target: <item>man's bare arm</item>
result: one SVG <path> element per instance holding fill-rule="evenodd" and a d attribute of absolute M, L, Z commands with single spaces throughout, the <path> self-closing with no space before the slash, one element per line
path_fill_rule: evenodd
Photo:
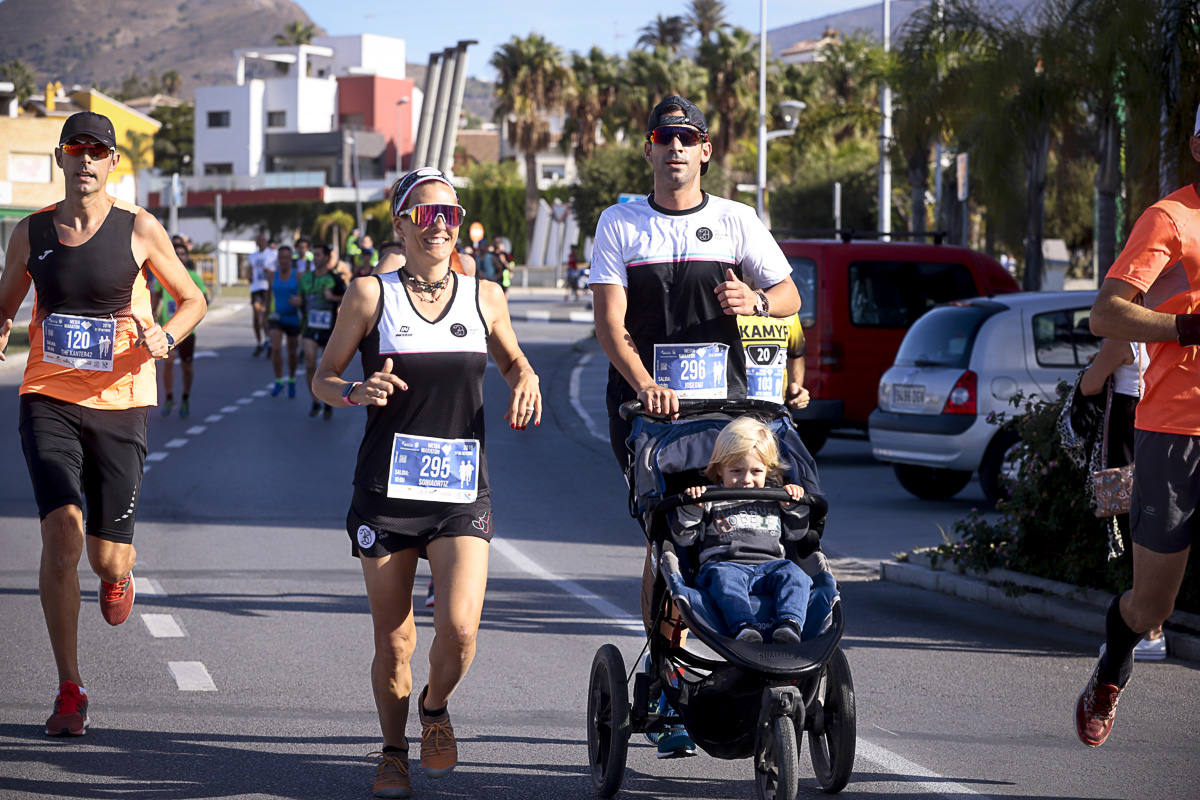
<path fill-rule="evenodd" d="M 1179 341 L 1179 332 L 1176 326 L 1176 315 L 1154 311 L 1132 302 L 1140 291 L 1137 287 L 1117 278 L 1105 278 L 1092 308 L 1088 324 L 1094 335 L 1133 342 Z"/>

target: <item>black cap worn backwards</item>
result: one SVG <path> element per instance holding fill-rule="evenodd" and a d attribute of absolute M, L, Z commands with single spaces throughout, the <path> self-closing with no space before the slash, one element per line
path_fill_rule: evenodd
<path fill-rule="evenodd" d="M 691 125 L 703 133 L 708 135 L 708 126 L 704 115 L 694 103 L 680 96 L 674 95 L 665 98 L 655 106 L 650 115 L 647 124 L 647 134 L 657 128 L 666 125 Z M 701 165 L 700 175 L 704 175 L 708 170 L 709 162 L 705 161 Z"/>
<path fill-rule="evenodd" d="M 60 136 L 59 145 L 63 144 L 74 138 L 85 135 L 93 137 L 102 144 L 110 148 L 116 148 L 116 137 L 112 123 L 106 116 L 90 111 L 82 111 L 71 115 L 64 124 Z"/>

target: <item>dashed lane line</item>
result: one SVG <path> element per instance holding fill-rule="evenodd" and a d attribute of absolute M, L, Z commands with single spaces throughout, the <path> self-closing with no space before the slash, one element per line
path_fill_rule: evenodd
<path fill-rule="evenodd" d="M 189 440 L 185 438 L 176 438 L 170 440 L 164 444 L 164 447 L 172 449 L 176 449 L 181 448 L 187 445 Z"/>
<path fill-rule="evenodd" d="M 242 397 L 244 398 L 239 398 L 236 402 L 241 405 L 248 405 L 254 402 L 254 399 L 249 397 Z"/>
<path fill-rule="evenodd" d="M 168 595 L 157 580 L 134 575 L 135 595 L 151 595 L 163 597 Z"/>
<path fill-rule="evenodd" d="M 211 676 L 202 662 L 196 661 L 168 661 L 168 668 L 176 683 L 179 690 L 184 691 L 218 691 Z"/>
<path fill-rule="evenodd" d="M 220 421 L 224 417 L 219 414 L 211 414 L 206 417 L 204 421 L 209 424 L 213 424 Z"/>
<path fill-rule="evenodd" d="M 145 461 L 149 462 L 158 462 L 167 458 L 170 453 L 158 451 L 147 454 Z"/>
<path fill-rule="evenodd" d="M 206 426 L 198 425 L 188 428 L 186 432 L 189 435 L 199 435 L 203 433 L 207 430 Z"/>
<path fill-rule="evenodd" d="M 185 634 L 176 618 L 169 614 L 141 614 L 142 620 L 151 636 L 158 638 L 184 638 Z"/>
<path fill-rule="evenodd" d="M 252 393 L 253 397 L 259 398 L 268 397 L 268 390 L 256 390 Z"/>
<path fill-rule="evenodd" d="M 229 405 L 231 406 L 224 406 L 219 410 L 224 414 L 234 413 L 239 410 L 238 406 Z"/>

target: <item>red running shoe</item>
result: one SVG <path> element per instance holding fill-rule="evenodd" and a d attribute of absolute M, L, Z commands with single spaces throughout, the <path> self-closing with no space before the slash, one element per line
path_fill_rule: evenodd
<path fill-rule="evenodd" d="M 129 616 L 134 602 L 135 588 L 132 571 L 126 577 L 115 583 L 109 583 L 102 580 L 100 584 L 99 597 L 100 609 L 105 621 L 114 626 L 122 624 Z"/>
<path fill-rule="evenodd" d="M 50 736 L 81 736 L 85 734 L 88 723 L 87 711 L 88 705 L 87 696 L 75 682 L 65 681 L 59 687 L 54 703 L 53 712 L 46 722 L 45 733 Z"/>
<path fill-rule="evenodd" d="M 1113 727 L 1118 699 L 1124 688 L 1109 684 L 1099 683 L 1097 677 L 1098 665 L 1077 701 L 1075 712 L 1075 726 L 1078 737 L 1088 747 L 1098 747 L 1106 741 Z"/>

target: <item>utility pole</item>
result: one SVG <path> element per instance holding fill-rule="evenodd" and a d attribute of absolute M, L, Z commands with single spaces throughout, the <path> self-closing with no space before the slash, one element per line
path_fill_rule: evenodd
<path fill-rule="evenodd" d="M 756 210 L 759 217 L 765 224 L 767 219 L 765 204 L 766 162 L 767 137 L 766 106 L 766 0 L 760 0 L 759 84 L 757 177 L 756 186 Z"/>
<path fill-rule="evenodd" d="M 883 240 L 890 240 L 891 224 L 890 209 L 891 185 L 890 145 L 892 137 L 892 107 L 890 86 L 884 83 L 881 88 L 880 102 L 882 119 L 880 128 L 879 203 L 878 229 Z M 890 52 L 890 0 L 883 0 L 883 48 L 885 56 Z"/>

